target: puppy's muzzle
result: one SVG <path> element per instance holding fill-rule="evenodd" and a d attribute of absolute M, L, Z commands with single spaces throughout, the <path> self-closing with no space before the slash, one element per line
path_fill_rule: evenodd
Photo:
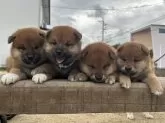
<path fill-rule="evenodd" d="M 132 67 L 125 67 L 125 71 L 129 73 L 132 71 Z"/>
<path fill-rule="evenodd" d="M 23 58 L 22 61 L 26 64 L 37 64 L 40 60 L 41 58 L 39 54 L 33 53 L 26 53 L 28 54 L 24 54 L 22 58 Z"/>
<path fill-rule="evenodd" d="M 95 82 L 99 83 L 103 82 L 103 74 L 101 73 L 97 73 L 93 76 L 95 77 Z"/>
<path fill-rule="evenodd" d="M 131 66 L 126 66 L 124 69 L 124 73 L 128 75 L 132 75 L 136 74 L 136 71 L 134 70 L 133 69 Z"/>

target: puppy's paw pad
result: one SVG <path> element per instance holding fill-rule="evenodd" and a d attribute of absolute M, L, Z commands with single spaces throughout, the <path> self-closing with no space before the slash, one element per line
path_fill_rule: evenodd
<path fill-rule="evenodd" d="M 40 84 L 48 80 L 46 79 L 48 78 L 46 74 L 40 73 L 41 74 L 37 74 L 32 77 L 32 81 L 37 84 Z"/>
<path fill-rule="evenodd" d="M 8 85 L 9 84 L 14 83 L 19 80 L 19 76 L 16 74 L 12 73 L 8 73 L 4 75 L 1 77 L 1 83 L 4 84 Z"/>
<path fill-rule="evenodd" d="M 110 84 L 114 84 L 116 82 L 116 78 L 113 76 L 108 77 L 105 81 L 105 83 Z"/>
<path fill-rule="evenodd" d="M 154 118 L 153 115 L 152 115 L 149 113 L 143 113 L 144 117 L 148 119 L 153 119 Z"/>
<path fill-rule="evenodd" d="M 131 120 L 134 120 L 135 119 L 133 113 L 127 113 L 127 118 Z"/>

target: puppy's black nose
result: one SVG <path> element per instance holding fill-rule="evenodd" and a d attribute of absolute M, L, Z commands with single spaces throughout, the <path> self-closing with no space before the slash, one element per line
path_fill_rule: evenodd
<path fill-rule="evenodd" d="M 55 51 L 57 55 L 60 55 L 62 51 L 63 50 L 58 49 Z"/>
<path fill-rule="evenodd" d="M 101 81 L 103 79 L 103 75 L 101 73 L 97 73 L 96 72 L 95 77 L 97 81 Z"/>
<path fill-rule="evenodd" d="M 132 71 L 132 67 L 125 67 L 126 72 L 128 72 Z"/>
<path fill-rule="evenodd" d="M 27 57 L 29 60 L 33 60 L 34 56 L 32 54 L 28 54 Z"/>
<path fill-rule="evenodd" d="M 55 55 L 58 57 L 62 57 L 64 54 L 62 49 L 56 49 L 55 51 Z"/>

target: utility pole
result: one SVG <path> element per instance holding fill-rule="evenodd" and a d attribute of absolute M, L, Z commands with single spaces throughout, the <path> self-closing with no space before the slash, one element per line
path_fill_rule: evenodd
<path fill-rule="evenodd" d="M 102 41 L 104 41 L 104 33 L 105 27 L 104 29 L 105 25 L 104 18 L 102 18 Z"/>
<path fill-rule="evenodd" d="M 104 33 L 105 35 L 106 26 L 109 25 L 105 23 L 104 17 L 101 17 L 101 21 L 98 22 L 101 22 L 102 29 L 101 30 L 101 35 L 102 33 L 101 38 L 102 36 L 101 40 L 104 41 L 104 36 L 105 38 Z"/>

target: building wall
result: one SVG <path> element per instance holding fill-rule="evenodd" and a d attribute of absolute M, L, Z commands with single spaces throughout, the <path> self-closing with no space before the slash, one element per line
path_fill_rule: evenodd
<path fill-rule="evenodd" d="M 5 62 L 5 60 L 10 51 L 9 50 L 10 45 L 7 44 L 7 40 L 9 35 L 10 35 L 16 30 L 19 28 L 30 26 L 32 26 L 39 27 L 40 21 L 40 0 L 1 0 L 0 9 L 0 16 L 1 14 L 0 25 L 1 29 L 0 30 L 0 66 L 2 66 Z"/>
<path fill-rule="evenodd" d="M 159 30 L 160 28 L 165 30 L 165 26 L 151 26 L 151 30 L 152 38 L 153 48 L 154 58 L 155 60 L 162 56 L 165 52 L 165 32 L 163 33 L 159 33 Z M 158 68 L 165 68 L 165 57 L 162 58 L 162 59 L 157 62 Z"/>
<path fill-rule="evenodd" d="M 142 31 L 141 31 L 131 34 L 131 41 L 137 42 L 143 44 L 149 48 L 151 49 L 152 47 L 152 42 L 150 29 L 146 29 Z"/>

